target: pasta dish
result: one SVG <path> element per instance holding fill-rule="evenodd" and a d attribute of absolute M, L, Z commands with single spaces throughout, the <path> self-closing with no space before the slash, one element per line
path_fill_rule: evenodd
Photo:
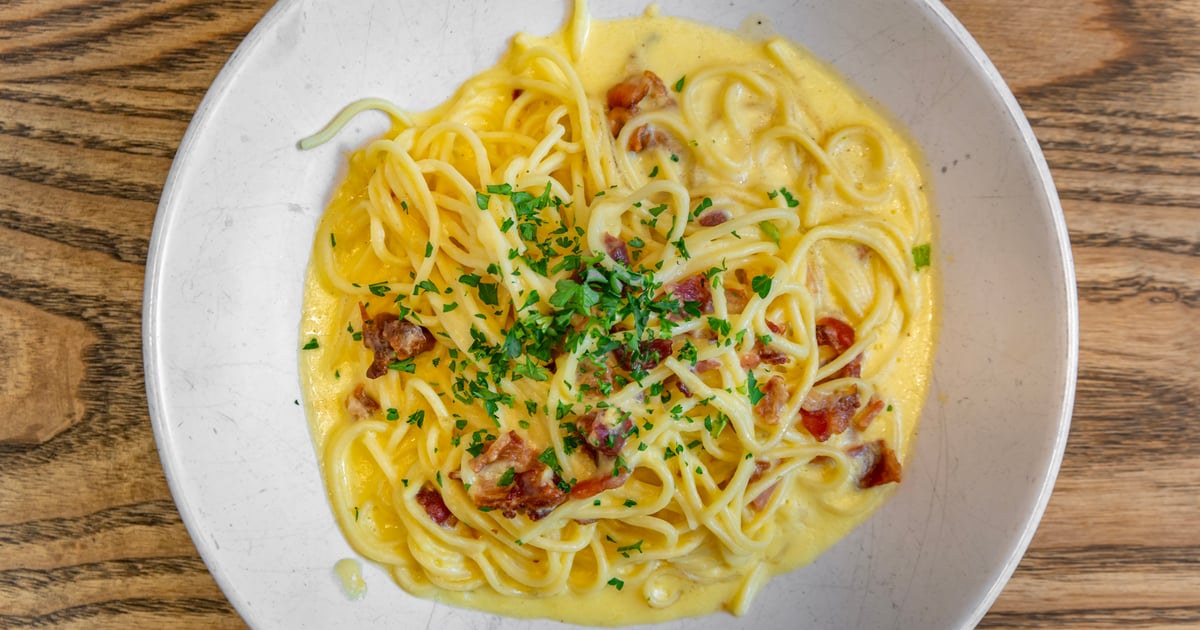
<path fill-rule="evenodd" d="M 929 379 L 934 317 L 930 214 L 918 151 L 891 120 L 813 56 L 781 38 L 753 38 L 656 13 L 612 21 L 590 19 L 581 1 L 562 31 L 545 37 L 518 34 L 500 63 L 470 79 L 444 104 L 428 112 L 408 112 L 382 99 L 355 102 L 302 148 L 321 144 L 364 108 L 385 111 L 393 130 L 349 155 L 347 174 L 318 226 L 307 280 L 300 356 L 310 422 L 333 512 L 351 546 L 415 595 L 499 613 L 605 625 L 651 622 L 725 609 L 741 615 L 772 576 L 806 564 L 868 516 L 900 481 Z"/>

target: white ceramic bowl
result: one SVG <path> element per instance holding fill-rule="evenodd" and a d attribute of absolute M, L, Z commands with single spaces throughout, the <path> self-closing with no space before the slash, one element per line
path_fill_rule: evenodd
<path fill-rule="evenodd" d="M 545 34 L 562 24 L 567 0 L 517 1 L 292 0 L 276 5 L 234 54 L 202 103 L 177 154 L 157 216 L 147 274 L 144 333 L 148 397 L 159 450 L 176 502 L 197 547 L 230 601 L 251 626 L 262 628 L 398 627 L 479 628 L 553 628 L 560 623 L 500 619 L 407 597 L 379 568 L 365 567 L 368 594 L 358 602 L 346 599 L 331 569 L 338 559 L 353 556 L 329 513 L 303 411 L 298 404 L 297 342 L 303 278 L 315 226 L 348 150 L 386 129 L 383 116 L 362 116 L 330 144 L 302 154 L 295 141 L 323 126 L 340 107 L 361 96 L 381 96 L 418 110 L 442 101 L 462 79 L 496 61 L 509 36 L 520 29 Z M 949 12 L 935 1 L 902 0 L 698 1 L 661 1 L 662 12 L 733 28 L 750 14 L 768 15 L 775 28 L 828 60 L 904 122 L 924 148 L 933 178 L 939 229 L 934 262 L 943 271 L 942 324 L 933 381 L 915 453 L 899 491 L 881 511 L 811 566 L 770 582 L 746 619 L 720 614 L 666 628 L 947 628 L 972 626 L 982 617 L 1015 567 L 1048 500 L 1067 436 L 1076 370 L 1077 320 L 1073 275 L 1063 217 L 1043 157 L 1017 104 L 988 60 Z M 642 0 L 612 0 L 591 7 L 599 18 L 634 14 L 645 8 Z"/>

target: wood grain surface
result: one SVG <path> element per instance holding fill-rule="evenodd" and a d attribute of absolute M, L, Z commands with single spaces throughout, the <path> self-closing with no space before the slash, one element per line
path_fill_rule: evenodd
<path fill-rule="evenodd" d="M 0 3 L 0 448 L 0 628 L 244 628 L 197 555 L 168 490 L 154 445 L 144 389 L 140 336 L 143 274 L 156 205 L 174 153 L 204 92 L 231 52 L 271 4 L 268 0 L 5 0 Z M 980 628 L 1200 628 L 1200 237 L 1200 0 L 947 0 L 948 5 L 986 50 L 1023 105 L 1046 154 L 1064 205 L 1077 267 L 1081 328 L 1081 365 L 1073 426 L 1057 488 L 1027 555 Z"/>

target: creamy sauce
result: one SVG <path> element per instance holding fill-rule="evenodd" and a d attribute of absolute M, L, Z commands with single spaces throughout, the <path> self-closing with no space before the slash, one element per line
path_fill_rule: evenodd
<path fill-rule="evenodd" d="M 361 598 L 366 592 L 366 584 L 362 576 L 360 562 L 354 559 L 344 558 L 335 563 L 334 572 L 344 593 L 349 599 L 356 600 Z"/>

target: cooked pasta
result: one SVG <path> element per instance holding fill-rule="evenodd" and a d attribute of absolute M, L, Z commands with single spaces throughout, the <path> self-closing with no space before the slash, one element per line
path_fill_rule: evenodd
<path fill-rule="evenodd" d="M 520 34 L 497 66 L 468 80 L 448 102 L 428 112 L 411 113 L 378 99 L 356 102 L 303 148 L 322 143 L 359 111 L 378 108 L 392 116 L 393 130 L 350 155 L 347 175 L 319 224 L 307 281 L 301 358 L 311 423 L 333 511 L 349 543 L 412 594 L 501 613 L 604 625 L 653 621 L 726 609 L 741 615 L 771 576 L 804 565 L 866 517 L 897 482 L 916 427 L 930 369 L 933 304 L 928 260 L 932 227 L 917 151 L 891 122 L 808 53 L 779 38 L 756 40 L 655 13 L 614 21 L 591 20 L 579 2 L 563 31 L 544 38 Z"/>

